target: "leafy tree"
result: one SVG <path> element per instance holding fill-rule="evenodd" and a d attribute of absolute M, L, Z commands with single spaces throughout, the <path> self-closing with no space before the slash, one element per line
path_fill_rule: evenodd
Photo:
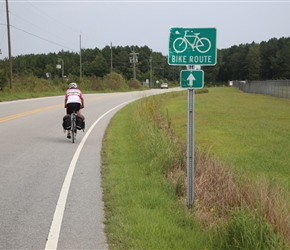
<path fill-rule="evenodd" d="M 276 57 L 277 59 L 276 61 L 278 66 L 277 70 L 279 77 L 279 78 L 283 78 L 290 79 L 290 40 L 286 41 L 284 41 L 284 43 L 282 47 L 277 53 Z"/>
<path fill-rule="evenodd" d="M 152 53 L 149 47 L 146 46 L 144 47 L 139 48 L 138 61 L 138 66 L 140 79 L 144 81 L 147 78 L 144 78 L 144 74 L 148 75 L 148 74 L 150 70 L 150 62 L 149 60 Z M 138 76 L 137 79 L 139 79 Z M 149 79 L 148 77 L 147 79 Z"/>
<path fill-rule="evenodd" d="M 113 66 L 113 62 L 112 58 L 113 54 L 113 46 L 112 48 L 109 46 L 105 46 L 102 50 L 101 52 L 106 62 L 106 66 L 107 64 L 110 68 L 110 73 L 111 71 L 111 66 Z"/>
<path fill-rule="evenodd" d="M 99 77 L 103 77 L 105 75 L 109 73 L 109 68 L 108 64 L 106 60 L 103 56 L 102 53 L 98 53 L 94 61 L 95 67 L 95 74 L 98 78 L 99 75 Z"/>
<path fill-rule="evenodd" d="M 248 79 L 251 80 L 259 80 L 260 78 L 261 59 L 260 54 L 260 46 L 254 43 L 250 46 L 250 48 L 246 58 L 247 67 L 248 75 Z"/>
<path fill-rule="evenodd" d="M 202 70 L 204 70 L 205 85 L 209 85 L 208 86 L 212 85 L 212 83 L 216 83 L 217 80 L 219 76 L 219 72 L 221 68 L 222 66 L 223 68 L 223 61 L 222 54 L 220 50 L 218 50 L 217 53 L 217 62 L 215 66 L 210 66 L 202 67 Z"/>
<path fill-rule="evenodd" d="M 107 64 L 106 60 L 103 56 L 101 52 L 100 53 L 99 51 L 94 60 L 90 61 L 86 61 L 83 65 L 84 74 L 87 76 L 92 76 L 94 75 L 98 77 L 102 77 L 108 73 L 109 68 Z"/>
<path fill-rule="evenodd" d="M 133 75 L 132 70 L 132 66 L 129 59 L 130 50 L 129 46 L 124 47 L 122 47 L 119 46 L 114 49 L 113 50 L 113 67 L 114 71 L 118 73 L 123 75 L 126 79 L 128 79 L 132 78 Z"/>
<path fill-rule="evenodd" d="M 96 83 L 98 90 L 100 87 L 100 82 L 99 78 L 103 78 L 112 71 L 122 76 L 124 79 L 129 80 L 133 78 L 133 65 L 129 58 L 133 48 L 128 46 L 123 47 L 119 46 L 106 46 L 101 50 L 97 48 L 81 50 L 81 59 L 79 53 L 72 52 L 63 50 L 58 53 L 54 53 L 34 55 L 20 55 L 13 58 L 13 72 L 14 76 L 20 76 L 24 77 L 33 76 L 40 78 L 46 78 L 46 73 L 50 72 L 56 82 L 60 80 L 61 72 L 55 68 L 59 57 L 62 59 L 64 68 L 64 75 L 69 76 L 69 79 L 78 79 L 78 76 L 87 77 Z M 203 66 L 206 82 L 214 84 L 219 83 L 225 83 L 229 80 L 244 80 L 248 79 L 253 80 L 290 78 L 290 38 L 283 37 L 279 39 L 275 38 L 259 43 L 245 44 L 235 45 L 227 49 L 217 50 L 217 64 L 214 66 Z M 185 65 L 177 66 L 169 65 L 167 56 L 162 55 L 162 53 L 153 51 L 147 46 L 134 46 L 134 50 L 138 53 L 138 62 L 136 62 L 136 72 L 137 80 L 142 81 L 152 78 L 154 84 L 157 80 L 174 82 L 178 84 L 181 70 L 186 69 Z M 1 76 L 1 80 L 8 78 L 9 66 L 9 60 L 6 58 L 0 60 Z M 152 71 L 149 69 L 152 65 Z M 152 61 L 148 61 L 151 57 Z"/>

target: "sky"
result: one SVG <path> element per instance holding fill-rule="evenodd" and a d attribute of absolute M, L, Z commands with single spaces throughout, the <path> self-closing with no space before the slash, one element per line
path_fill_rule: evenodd
<path fill-rule="evenodd" d="M 160 52 L 164 55 L 168 55 L 170 30 L 171 27 L 191 28 L 216 28 L 217 34 L 216 45 L 218 49 L 228 48 L 232 46 L 254 42 L 259 43 L 273 38 L 290 37 L 290 0 L 259 1 L 243 0 L 221 1 L 215 0 L 185 1 L 181 0 L 171 1 L 154 0 L 148 1 L 137 0 L 133 1 L 114 0 L 116 1 L 80 0 L 8 0 L 9 17 L 10 25 L 11 53 L 13 57 L 20 55 L 57 53 L 63 50 L 78 53 L 81 49 L 102 49 L 107 46 L 147 46 L 155 52 Z M 6 0 L 0 0 L 0 46 L 1 52 L 0 59 L 8 58 L 8 36 L 6 8 Z"/>

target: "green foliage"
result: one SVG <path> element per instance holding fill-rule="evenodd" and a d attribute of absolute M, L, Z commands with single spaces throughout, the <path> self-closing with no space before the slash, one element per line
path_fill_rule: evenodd
<path fill-rule="evenodd" d="M 103 91 L 102 83 L 102 79 L 100 78 L 95 77 L 97 76 L 91 76 L 93 77 L 88 77 L 88 79 L 91 83 L 92 87 L 92 91 Z"/>
<path fill-rule="evenodd" d="M 260 52 L 260 47 L 256 44 L 252 44 L 247 55 L 246 59 L 247 63 L 248 79 L 251 80 L 259 80 L 260 78 L 261 59 Z"/>
<path fill-rule="evenodd" d="M 26 77 L 17 77 L 13 79 L 14 85 L 13 91 L 16 92 L 24 92 L 41 93 L 48 92 L 52 90 L 52 85 L 49 81 L 49 80 L 44 79 L 40 79 L 34 76 L 30 76 Z"/>
<path fill-rule="evenodd" d="M 287 248 L 282 236 L 274 232 L 274 229 L 268 224 L 266 219 L 263 215 L 259 213 L 253 214 L 253 212 L 246 209 L 235 209 L 228 215 L 227 223 L 222 225 L 218 232 L 219 237 L 216 242 L 218 249 L 231 250 L 239 249 L 252 250 L 260 250 L 264 249 L 266 250 L 287 249 Z"/>
<path fill-rule="evenodd" d="M 45 78 L 47 73 L 51 73 L 52 78 L 60 77 L 63 69 L 64 76 L 72 75 L 79 76 L 81 71 L 83 77 L 103 77 L 113 71 L 122 75 L 126 81 L 133 77 L 133 66 L 129 59 L 130 53 L 134 50 L 138 55 L 138 61 L 135 65 L 136 77 L 141 82 L 151 78 L 153 83 L 164 81 L 171 82 L 179 82 L 180 71 L 186 69 L 185 65 L 177 66 L 169 65 L 166 57 L 159 52 L 155 52 L 147 46 L 140 47 L 138 46 L 126 47 L 116 46 L 106 46 L 101 50 L 97 48 L 93 49 L 82 49 L 81 54 L 81 62 L 79 53 L 64 51 L 58 53 L 54 53 L 34 55 L 21 55 L 13 58 L 13 75 L 26 76 L 33 75 L 39 78 Z M 227 84 L 228 80 L 252 80 L 281 79 L 290 78 L 290 38 L 283 37 L 279 39 L 273 38 L 266 42 L 235 45 L 229 48 L 217 50 L 217 64 L 214 66 L 205 66 L 201 68 L 205 73 L 205 84 L 216 86 L 220 83 Z M 0 68 L 5 70 L 6 77 L 8 78 L 9 60 L 6 58 L 0 61 Z M 61 58 L 63 66 L 61 70 L 56 69 L 56 64 L 59 64 L 59 58 Z"/>
<path fill-rule="evenodd" d="M 172 150 L 174 146 L 169 138 L 161 131 L 159 125 L 155 123 L 158 119 L 158 107 L 162 100 L 161 96 L 154 96 L 150 98 L 140 102 L 138 107 L 136 107 L 135 113 L 136 115 L 133 121 L 136 121 L 136 125 L 134 125 L 134 129 L 136 129 L 136 137 L 137 141 L 142 141 L 143 147 L 139 149 L 141 149 L 140 155 L 146 158 L 143 160 L 148 162 L 148 168 L 151 164 L 153 168 L 156 165 L 160 166 L 164 171 L 171 167 L 171 164 L 174 158 L 177 153 L 177 150 Z M 149 163 L 147 159 L 151 159 Z"/>
<path fill-rule="evenodd" d="M 3 91 L 4 90 L 4 86 L 5 88 L 8 84 L 6 83 L 8 83 L 8 79 L 6 70 L 5 69 L 1 69 L 0 72 L 0 91 Z"/>
<path fill-rule="evenodd" d="M 265 41 L 258 44 L 254 43 L 250 44 L 243 44 L 233 46 L 227 49 L 218 50 L 217 57 L 217 65 L 213 67 L 201 67 L 205 72 L 205 78 L 207 82 L 223 82 L 225 83 L 229 80 L 254 80 L 277 79 L 282 79 L 289 78 L 289 73 L 290 61 L 289 63 L 290 53 L 289 48 L 290 38 L 283 38 L 285 37 L 279 39 L 273 38 L 266 42 Z"/>
<path fill-rule="evenodd" d="M 130 89 L 138 89 L 142 88 L 142 87 L 141 83 L 137 80 L 132 79 L 128 81 L 128 85 Z"/>
<path fill-rule="evenodd" d="M 127 84 L 126 83 L 126 82 L 122 76 L 123 75 L 118 74 L 114 72 L 111 73 L 106 75 L 103 79 L 103 84 L 102 82 L 103 89 L 108 90 L 113 90 L 111 91 L 120 90 L 127 90 L 129 89 Z"/>

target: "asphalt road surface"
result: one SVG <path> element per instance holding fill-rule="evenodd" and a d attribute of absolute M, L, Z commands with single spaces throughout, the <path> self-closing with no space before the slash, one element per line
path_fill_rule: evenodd
<path fill-rule="evenodd" d="M 107 125 L 114 114 L 131 101 L 150 95 L 171 91 L 172 90 L 151 90 L 140 92 L 100 94 L 85 94 L 85 108 L 81 112 L 86 118 L 86 131 L 78 131 L 75 143 L 68 139 L 62 128 L 62 118 L 65 114 L 63 96 L 33 99 L 0 103 L 0 191 L 1 195 L 0 212 L 0 249 L 107 249 L 106 237 L 104 231 L 104 216 L 100 173 L 101 159 L 100 154 L 103 136 Z"/>

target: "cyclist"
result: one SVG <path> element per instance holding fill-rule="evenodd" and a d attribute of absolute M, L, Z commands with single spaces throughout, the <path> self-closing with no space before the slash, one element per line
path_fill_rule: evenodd
<path fill-rule="evenodd" d="M 65 106 L 67 115 L 71 115 L 75 109 L 77 111 L 77 115 L 81 117 L 83 120 L 84 123 L 84 118 L 81 114 L 79 109 L 84 108 L 84 100 L 82 92 L 78 87 L 76 83 L 74 82 L 73 82 L 69 84 L 69 89 L 66 90 L 64 105 Z M 67 138 L 70 139 L 71 137 L 70 132 L 72 131 L 68 130 L 67 134 Z"/>

